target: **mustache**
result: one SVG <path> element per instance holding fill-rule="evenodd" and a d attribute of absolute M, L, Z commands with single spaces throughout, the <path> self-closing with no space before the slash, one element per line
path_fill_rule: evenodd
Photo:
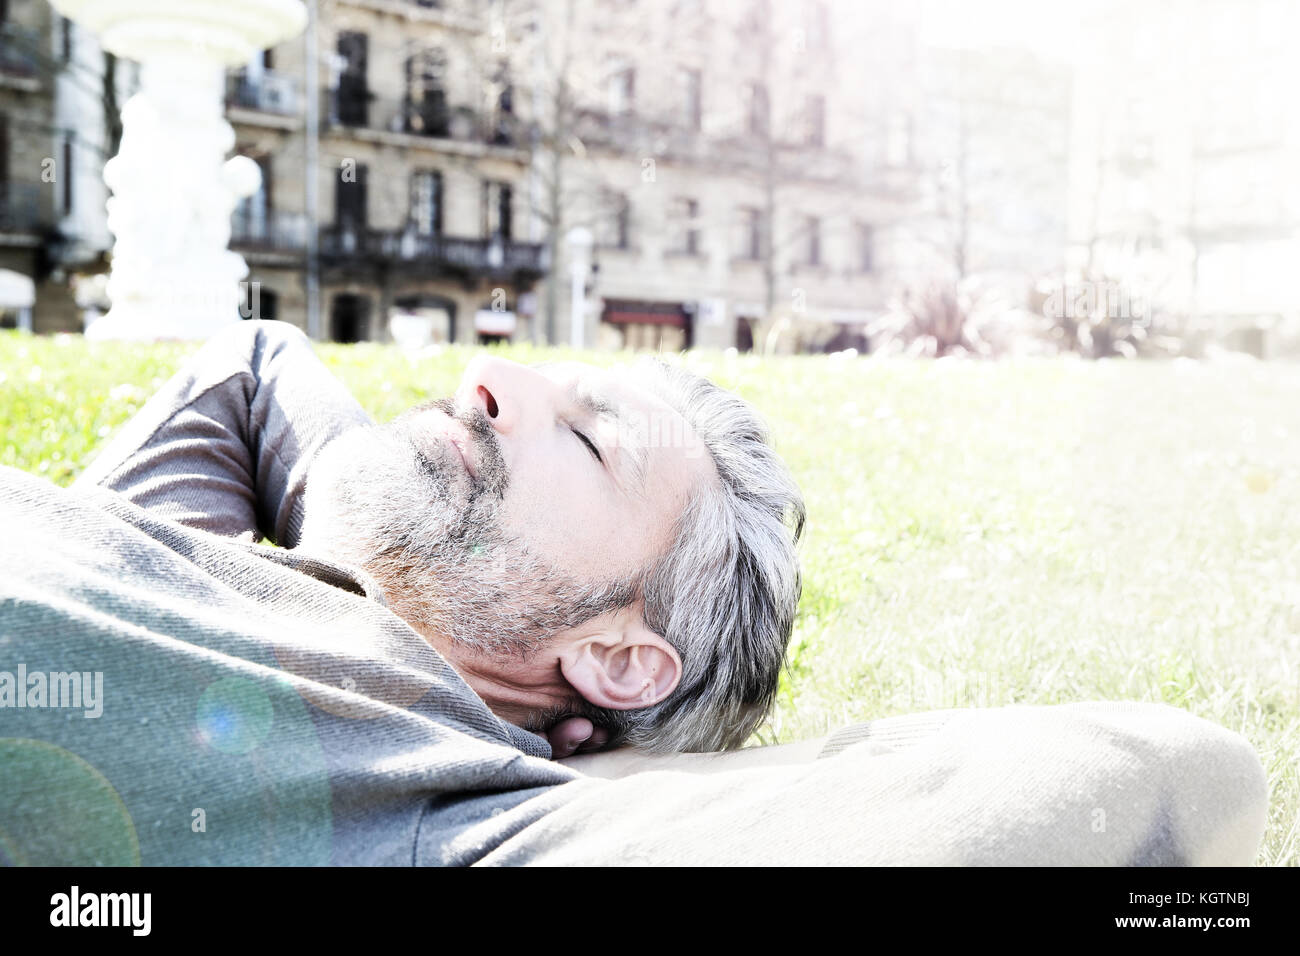
<path fill-rule="evenodd" d="M 484 411 L 474 407 L 458 409 L 453 398 L 442 398 L 418 404 L 402 415 L 401 419 L 411 419 L 428 410 L 437 410 L 461 424 L 468 432 L 478 475 L 475 481 L 474 497 L 485 496 L 499 500 L 503 498 L 509 483 L 509 472 L 501 452 L 495 429 Z"/>

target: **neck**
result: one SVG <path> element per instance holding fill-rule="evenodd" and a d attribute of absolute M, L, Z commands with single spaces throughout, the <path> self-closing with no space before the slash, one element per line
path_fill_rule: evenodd
<path fill-rule="evenodd" d="M 568 707 L 576 694 L 561 672 L 558 655 L 554 652 L 539 651 L 523 659 L 515 656 L 499 657 L 482 652 L 468 650 L 445 640 L 423 635 L 498 717 L 523 728 L 540 714 Z"/>

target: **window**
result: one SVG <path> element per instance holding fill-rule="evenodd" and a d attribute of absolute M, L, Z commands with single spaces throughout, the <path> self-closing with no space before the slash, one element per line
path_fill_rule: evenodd
<path fill-rule="evenodd" d="M 502 59 L 498 64 L 495 79 L 495 83 L 498 91 L 496 99 L 497 110 L 502 114 L 513 115 L 514 111 L 513 106 L 514 90 L 508 61 Z"/>
<path fill-rule="evenodd" d="M 351 343 L 363 341 L 369 339 L 371 301 L 369 297 L 348 293 L 339 293 L 332 298 L 330 313 L 330 337 L 334 342 Z"/>
<path fill-rule="evenodd" d="M 597 243 L 607 248 L 628 249 L 630 245 L 630 203 L 627 196 L 612 192 L 605 192 L 602 202 L 603 208 L 598 227 Z"/>
<path fill-rule="evenodd" d="M 10 178 L 10 123 L 8 114 L 0 112 L 0 184 L 7 184 Z"/>
<path fill-rule="evenodd" d="M 269 222 L 271 207 L 272 173 L 271 157 L 268 153 L 252 157 L 257 164 L 261 173 L 261 181 L 256 192 L 240 201 L 235 210 L 232 233 L 242 240 L 263 241 L 270 238 Z"/>
<path fill-rule="evenodd" d="M 411 216 L 417 235 L 430 236 L 442 234 L 443 177 L 441 173 L 434 171 L 418 171 L 413 174 L 411 192 Z"/>
<path fill-rule="evenodd" d="M 73 25 L 71 19 L 62 16 L 60 26 L 60 54 L 61 60 L 65 63 L 71 62 L 73 55 Z"/>
<path fill-rule="evenodd" d="M 686 128 L 692 131 L 700 131 L 702 124 L 702 80 L 701 71 L 694 69 L 685 69 L 681 71 L 683 122 Z"/>
<path fill-rule="evenodd" d="M 495 181 L 485 181 L 483 185 L 483 220 L 485 237 L 490 239 L 497 237 L 509 242 L 512 238 L 513 190 L 509 184 Z"/>
<path fill-rule="evenodd" d="M 445 54 L 439 49 L 433 49 L 408 57 L 406 61 L 406 105 L 404 131 L 421 135 L 443 137 L 448 136 L 450 124 L 450 113 L 445 86 L 447 67 Z"/>
<path fill-rule="evenodd" d="M 807 216 L 804 221 L 805 251 L 805 264 L 809 266 L 821 266 L 821 227 L 820 218 L 813 216 Z"/>
<path fill-rule="evenodd" d="M 825 102 L 824 97 L 817 95 L 810 95 L 805 100 L 805 129 L 804 133 L 805 143 L 810 146 L 821 147 L 825 145 Z"/>
<path fill-rule="evenodd" d="M 368 46 L 368 36 L 364 33 L 345 31 L 338 35 L 337 50 L 342 66 L 338 80 L 336 106 L 337 121 L 344 125 L 365 126 L 368 122 L 369 93 L 367 76 Z"/>
<path fill-rule="evenodd" d="M 367 198 L 368 166 L 359 163 L 349 172 L 348 168 L 342 169 L 336 183 L 335 206 L 335 222 L 338 229 L 355 232 L 363 230 L 367 222 Z"/>
<path fill-rule="evenodd" d="M 762 210 L 750 207 L 741 210 L 739 243 L 738 252 L 739 258 L 747 260 L 757 260 L 762 257 L 763 243 L 762 227 L 763 221 Z"/>
<path fill-rule="evenodd" d="M 855 229 L 856 251 L 858 271 L 864 273 L 871 272 L 874 268 L 874 228 L 866 223 L 857 223 Z"/>
<path fill-rule="evenodd" d="M 673 217 L 679 228 L 676 251 L 682 254 L 694 256 L 699 254 L 698 201 L 693 199 L 682 198 L 676 200 Z"/>
<path fill-rule="evenodd" d="M 747 130 L 751 135 L 766 136 L 768 131 L 769 115 L 769 105 L 767 89 L 765 85 L 760 83 L 749 83 L 746 88 L 746 100 Z"/>
<path fill-rule="evenodd" d="M 514 91 L 508 63 L 503 60 L 498 63 L 492 83 L 496 91 L 491 129 L 489 131 L 489 142 L 494 145 L 508 146 L 514 143 L 516 135 L 516 125 L 513 105 Z"/>
<path fill-rule="evenodd" d="M 613 58 L 610 62 L 608 78 L 608 110 L 611 115 L 625 115 L 633 112 L 635 97 L 635 69 L 622 58 Z"/>
<path fill-rule="evenodd" d="M 74 190 L 73 134 L 65 133 L 62 147 L 62 167 L 60 171 L 62 184 L 62 207 L 64 215 L 69 215 L 73 212 Z"/>

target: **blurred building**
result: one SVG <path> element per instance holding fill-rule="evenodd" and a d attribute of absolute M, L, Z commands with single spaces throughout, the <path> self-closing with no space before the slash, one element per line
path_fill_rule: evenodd
<path fill-rule="evenodd" d="M 316 28 L 229 73 L 226 104 L 238 151 L 259 163 L 263 187 L 234 211 L 231 245 L 249 262 L 244 314 L 290 321 L 322 339 L 421 342 L 525 338 L 607 347 L 753 347 L 764 339 L 780 350 L 867 349 L 868 330 L 899 290 L 941 274 L 988 274 L 1015 283 L 1061 264 L 1069 86 L 1064 70 L 1015 51 L 955 51 L 928 47 L 917 6 L 873 0 L 315 0 Z M 0 0 L 6 23 L 0 69 L 1 268 L 33 279 L 36 302 L 30 320 L 39 331 L 81 327 L 82 307 L 100 307 L 108 248 L 101 166 L 116 149 L 117 111 L 132 88 L 132 75 L 40 0 Z"/>
<path fill-rule="evenodd" d="M 917 244 L 911 258 L 923 274 L 946 276 L 959 280 L 972 276 L 1001 285 L 1006 293 L 1023 295 L 1037 277 L 1063 271 L 1067 236 L 1072 71 L 1059 61 L 1009 47 L 926 47 L 920 55 L 915 150 L 923 158 L 922 193 L 912 224 Z"/>
<path fill-rule="evenodd" d="M 1290 273 L 1300 256 L 1300 117 L 1292 93 L 1300 84 L 1300 66 L 1289 45 L 1300 24 L 1300 9 L 1290 0 L 1190 0 L 1185 4 L 1115 4 L 1099 11 L 1078 40 L 1085 44 L 1076 91 L 1071 211 L 1071 259 L 1075 270 L 1123 283 L 1191 332 L 1263 355 L 1300 346 L 1300 292 Z"/>
<path fill-rule="evenodd" d="M 539 89 L 563 129 L 543 126 L 537 175 L 543 212 L 565 224 L 556 240 L 553 304 L 559 338 L 607 347 L 752 347 L 764 335 L 783 350 L 866 347 L 865 327 L 885 308 L 896 263 L 897 230 L 915 196 L 914 154 L 893 93 L 907 84 L 905 66 L 915 38 L 911 23 L 897 18 L 888 4 L 784 0 L 648 0 L 644 2 L 547 0 L 543 60 L 561 65 Z"/>
<path fill-rule="evenodd" d="M 294 322 L 322 338 L 433 340 L 548 336 L 588 344 L 675 348 L 698 344 L 750 347 L 756 335 L 773 333 L 791 348 L 866 344 L 861 329 L 885 304 L 896 231 L 916 193 L 911 128 L 886 92 L 906 86 L 906 72 L 888 67 L 916 42 L 911 24 L 895 19 L 888 5 L 806 0 L 592 0 L 494 0 L 318 0 L 313 70 L 302 38 L 273 49 L 228 77 L 227 116 L 237 133 L 236 151 L 259 162 L 264 186 L 235 211 L 231 244 L 251 266 L 244 312 Z M 44 263 L 64 216 L 57 190 L 32 179 L 39 165 L 21 159 L 10 168 L 28 173 L 7 200 L 27 230 L 17 253 L 28 275 L 63 278 Z M 10 54 L 28 114 L 57 114 L 58 81 L 38 82 L 16 53 Z M 84 189 L 90 221 L 81 229 L 87 271 L 103 266 L 102 184 Z M 50 53 L 69 29 L 42 0 L 25 0 L 36 47 Z M 11 141 L 39 157 L 59 155 L 59 134 L 23 135 Z M 58 318 L 43 298 L 35 313 L 37 328 L 76 327 L 75 309 Z M 107 62 L 86 40 L 86 81 L 94 87 Z M 98 170 L 111 151 L 102 140 L 88 167 Z M 594 240 L 589 250 L 572 244 L 585 230 Z"/>
<path fill-rule="evenodd" d="M 676 349 L 695 345 L 747 349 L 765 336 L 779 350 L 867 349 L 867 331 L 899 289 L 945 269 L 934 253 L 942 213 L 933 185 L 958 167 L 966 170 L 971 212 L 967 271 L 1015 273 L 1021 289 L 1037 271 L 1061 265 L 1069 88 L 1064 71 L 1007 50 L 982 55 L 928 50 L 915 9 L 881 0 L 320 0 L 315 79 L 308 77 L 300 41 L 285 44 L 231 77 L 230 112 L 242 151 L 263 166 L 265 187 L 236 213 L 233 244 L 251 264 L 249 313 L 288 319 L 332 340 L 526 338 L 605 347 Z M 308 295 L 313 260 L 320 290 L 319 320 L 311 323 Z M 302 169 L 316 176 L 315 216 L 308 216 Z M 319 134 L 313 138 L 303 100 L 320 101 Z"/>
<path fill-rule="evenodd" d="M 526 183 L 530 157 L 525 129 L 513 113 L 514 81 L 491 50 L 485 5 L 424 0 L 320 0 L 314 72 L 309 70 L 301 37 L 269 51 L 229 77 L 228 116 L 237 133 L 237 151 L 256 160 L 263 171 L 263 188 L 236 210 L 231 244 L 251 266 L 246 313 L 293 322 L 319 337 L 345 342 L 395 337 L 412 343 L 510 336 L 518 332 L 519 305 L 545 271 L 540 244 L 527 241 Z M 307 109 L 309 97 L 320 104 L 314 118 Z M 315 177 L 314 193 L 304 178 Z"/>
<path fill-rule="evenodd" d="M 545 270 L 540 245 L 526 241 L 525 181 L 530 161 L 526 132 L 511 110 L 513 82 L 490 52 L 486 17 L 477 4 L 418 0 L 319 0 L 315 70 L 309 75 L 306 42 L 296 37 L 228 76 L 227 117 L 236 132 L 236 152 L 253 157 L 263 172 L 262 188 L 233 215 L 231 244 L 250 264 L 243 314 L 290 321 L 322 338 L 349 341 L 405 336 L 411 342 L 515 335 L 518 304 Z M 118 109 L 138 84 L 136 67 L 105 56 L 90 34 L 56 14 L 45 0 L 0 0 L 0 295 L 31 279 L 35 307 L 3 309 L 4 324 L 33 326 L 38 331 L 78 330 L 105 305 L 102 285 L 112 238 L 106 225 L 103 165 L 117 149 Z"/>
<path fill-rule="evenodd" d="M 135 79 L 134 68 L 106 59 L 91 37 L 54 12 L 45 0 L 0 0 L 0 325 L 30 327 L 43 331 L 82 330 L 84 308 L 75 300 L 73 276 L 103 271 L 111 241 L 105 222 L 102 165 L 116 149 L 116 107 L 129 92 Z"/>

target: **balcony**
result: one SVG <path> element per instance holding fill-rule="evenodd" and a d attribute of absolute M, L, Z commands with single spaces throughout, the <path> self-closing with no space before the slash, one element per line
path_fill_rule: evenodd
<path fill-rule="evenodd" d="M 422 100 L 410 97 L 392 98 L 379 97 L 367 89 L 351 86 L 341 86 L 326 92 L 325 116 L 327 125 L 336 129 L 351 129 L 457 143 L 510 148 L 521 148 L 527 145 L 527 135 L 523 124 L 513 114 L 499 113 L 494 117 L 486 116 L 464 106 L 452 106 L 440 97 L 427 95 Z"/>
<path fill-rule="evenodd" d="M 231 245 L 243 251 L 281 254 L 286 255 L 300 255 L 305 251 L 308 228 L 306 215 L 299 213 L 289 213 L 276 210 L 268 211 L 236 207 L 232 220 Z"/>
<path fill-rule="evenodd" d="M 240 108 L 273 115 L 293 117 L 299 115 L 301 108 L 300 89 L 296 77 L 269 71 L 265 71 L 254 77 L 241 70 L 229 76 L 227 82 L 226 101 L 228 108 Z"/>
<path fill-rule="evenodd" d="M 481 7 L 485 5 L 466 3 L 461 0 L 341 0 L 348 5 L 361 7 L 419 22 L 434 22 L 464 30 L 482 30 Z"/>
<path fill-rule="evenodd" d="M 698 133 L 683 133 L 674 129 L 667 123 L 633 112 L 613 113 L 600 109 L 578 108 L 572 115 L 571 132 L 589 146 L 611 147 L 616 149 L 647 153 L 666 146 L 666 138 L 675 134 L 679 138 L 694 143 L 702 139 Z"/>
<path fill-rule="evenodd" d="M 837 185 L 861 185 L 864 175 L 861 161 L 845 149 L 753 133 L 746 127 L 732 130 L 706 133 L 678 122 L 633 112 L 615 114 L 601 109 L 577 108 L 572 115 L 570 131 L 589 148 L 608 149 L 618 153 L 651 156 L 686 163 L 728 168 L 755 174 L 764 174 L 770 160 L 778 179 L 806 182 L 825 182 Z"/>
<path fill-rule="evenodd" d="M 0 182 L 0 233 L 11 235 L 18 234 L 34 235 L 40 233 L 44 225 L 41 207 L 42 188 L 35 184 L 7 182 Z"/>
<path fill-rule="evenodd" d="M 37 80 L 39 76 L 39 60 L 36 52 L 43 49 L 42 41 L 38 32 L 10 23 L 0 24 L 0 75 L 10 78 Z"/>
<path fill-rule="evenodd" d="M 468 238 L 439 235 L 419 235 L 413 230 L 355 230 L 333 226 L 321 229 L 320 254 L 323 260 L 342 262 L 372 261 L 392 266 L 406 266 L 435 273 L 475 276 L 507 276 L 511 275 L 540 277 L 546 270 L 544 246 L 537 244 L 497 239 Z"/>

